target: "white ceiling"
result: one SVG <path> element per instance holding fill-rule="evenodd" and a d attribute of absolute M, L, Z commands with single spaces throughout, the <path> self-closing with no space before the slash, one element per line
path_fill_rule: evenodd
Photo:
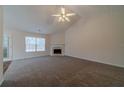
<path fill-rule="evenodd" d="M 60 6 L 52 5 L 30 5 L 22 6 L 16 5 L 18 6 L 14 6 L 10 5 L 12 6 L 4 6 L 4 27 L 10 29 L 25 31 L 31 32 L 35 32 L 45 34 L 53 33 L 55 32 L 64 31 L 69 28 L 72 24 L 76 23 L 80 18 L 84 18 L 84 20 L 88 19 L 89 17 L 94 16 L 100 15 L 105 13 L 108 12 L 108 13 L 117 10 L 115 11 L 119 11 L 123 12 L 124 8 L 124 6 L 96 6 L 76 5 L 78 6 L 73 5 L 69 6 L 65 6 L 66 10 L 69 12 L 75 12 L 76 14 L 76 16 L 70 17 L 71 22 L 59 23 L 55 17 L 54 17 L 50 15 L 55 14 L 61 11 L 59 11 Z M 40 28 L 40 32 L 39 30 Z"/>
<path fill-rule="evenodd" d="M 53 5 L 55 6 L 50 5 L 52 6 L 41 5 L 36 6 L 30 5 L 32 6 L 27 5 L 25 6 L 4 6 L 4 27 L 9 29 L 13 29 L 25 31 L 36 32 L 46 34 L 52 33 L 60 31 L 64 31 L 69 28 L 72 24 L 76 22 L 79 18 L 77 15 L 72 17 L 70 17 L 71 22 L 67 22 L 61 23 L 58 22 L 56 17 L 50 16 L 59 12 L 58 10 L 60 10 L 60 6 L 57 6 Z M 68 12 L 72 12 L 72 11 L 67 9 Z M 39 30 L 40 28 L 40 32 Z"/>

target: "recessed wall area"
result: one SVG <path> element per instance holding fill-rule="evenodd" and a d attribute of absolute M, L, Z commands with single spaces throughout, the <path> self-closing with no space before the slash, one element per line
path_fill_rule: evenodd
<path fill-rule="evenodd" d="M 60 31 L 62 32 L 55 33 L 50 35 L 51 42 L 50 43 L 50 51 L 51 49 L 50 54 L 52 56 L 64 56 L 65 54 L 65 31 Z M 54 54 L 54 51 L 53 53 L 54 49 L 61 49 L 61 54 Z"/>
<path fill-rule="evenodd" d="M 65 31 L 61 31 L 61 32 L 54 33 L 50 35 L 51 37 L 51 45 L 58 44 L 65 44 Z"/>

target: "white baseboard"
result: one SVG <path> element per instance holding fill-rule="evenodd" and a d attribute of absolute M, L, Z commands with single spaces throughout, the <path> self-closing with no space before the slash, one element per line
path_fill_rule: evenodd
<path fill-rule="evenodd" d="M 119 67 L 124 68 L 124 66 L 122 65 L 115 64 L 109 63 L 107 63 L 103 61 L 91 59 L 78 57 L 79 56 L 67 55 L 68 54 L 64 55 L 67 56 L 75 58 L 81 59 L 93 62 L 95 62 L 108 65 Z"/>
<path fill-rule="evenodd" d="M 30 57 L 21 58 L 13 59 L 12 61 L 24 60 L 25 59 L 35 58 L 47 56 L 51 56 L 49 55 L 44 55 L 40 56 L 36 56 Z"/>

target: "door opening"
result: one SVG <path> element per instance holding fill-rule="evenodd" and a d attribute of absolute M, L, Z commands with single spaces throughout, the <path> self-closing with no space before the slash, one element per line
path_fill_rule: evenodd
<path fill-rule="evenodd" d="M 12 47 L 11 37 L 8 35 L 4 35 L 3 40 L 3 60 L 4 62 L 9 61 L 13 60 L 12 59 L 12 49 L 11 45 Z"/>

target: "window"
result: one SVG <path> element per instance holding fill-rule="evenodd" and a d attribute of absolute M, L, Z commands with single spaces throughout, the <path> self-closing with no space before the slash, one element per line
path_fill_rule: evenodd
<path fill-rule="evenodd" d="M 25 37 L 26 51 L 26 52 L 30 52 L 41 51 L 45 51 L 45 39 L 43 38 L 41 38 L 29 37 Z"/>
<path fill-rule="evenodd" d="M 37 51 L 45 51 L 45 39 L 43 38 L 37 38 L 37 42 L 36 40 L 37 44 Z"/>
<path fill-rule="evenodd" d="M 26 45 L 26 52 L 34 52 L 35 50 L 35 38 L 33 37 L 26 37 L 25 39 L 26 43 L 25 41 Z"/>

